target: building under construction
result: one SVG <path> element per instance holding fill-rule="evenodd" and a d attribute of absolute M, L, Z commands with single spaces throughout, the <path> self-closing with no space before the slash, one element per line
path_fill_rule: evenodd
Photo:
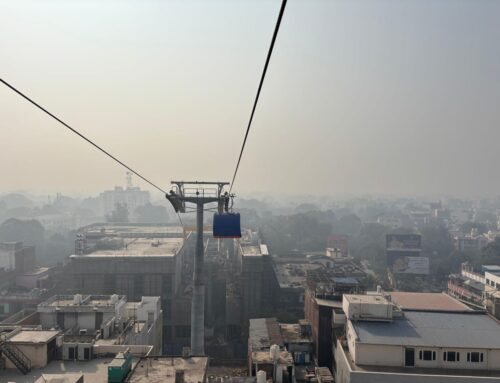
<path fill-rule="evenodd" d="M 195 244 L 195 234 L 175 225 L 130 224 L 97 224 L 82 228 L 77 237 L 74 254 L 69 257 L 69 261 L 65 268 L 65 293 L 96 294 L 117 294 L 127 296 L 129 300 L 137 300 L 144 296 L 160 296 L 163 313 L 163 353 L 173 355 L 180 355 L 185 347 L 190 347 L 191 330 L 190 326 Z M 249 318 L 262 316 L 264 308 L 268 308 L 270 296 L 266 283 L 270 285 L 272 271 L 266 246 L 261 243 L 256 233 L 245 231 L 242 240 L 214 239 L 211 230 L 204 230 L 203 235 L 204 254 L 205 314 L 205 333 L 206 353 L 211 356 L 228 357 L 246 357 L 246 330 Z"/>

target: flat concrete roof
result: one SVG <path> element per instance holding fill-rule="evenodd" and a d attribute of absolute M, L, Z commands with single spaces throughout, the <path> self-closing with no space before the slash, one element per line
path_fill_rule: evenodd
<path fill-rule="evenodd" d="M 157 234 L 161 236 L 167 234 L 171 235 L 173 234 L 177 234 L 182 237 L 183 233 L 183 228 L 179 226 L 172 226 L 157 224 L 136 224 L 132 223 L 128 224 L 110 224 L 103 223 L 99 224 L 94 224 L 83 228 L 79 231 L 92 235 L 117 236 L 127 237 L 130 236 L 136 237 L 146 233 L 148 237 L 151 235 Z"/>
<path fill-rule="evenodd" d="M 184 383 L 195 383 L 204 382 L 208 365 L 208 357 L 192 357 L 188 358 L 172 357 L 149 357 L 138 362 L 136 367 L 128 380 L 131 383 L 174 383 L 176 370 L 184 370 Z"/>
<path fill-rule="evenodd" d="M 276 277 L 281 289 L 282 288 L 305 288 L 307 280 L 307 271 L 316 269 L 323 266 L 319 264 L 314 264 L 302 262 L 294 263 L 293 262 L 287 263 L 273 262 L 273 266 Z"/>
<path fill-rule="evenodd" d="M 175 237 L 176 238 L 128 238 L 124 240 L 123 246 L 118 249 L 106 250 L 96 250 L 88 254 L 78 255 L 72 255 L 69 257 L 75 259 L 82 258 L 97 258 L 120 257 L 173 257 L 182 247 L 184 243 L 184 239 Z"/>
<path fill-rule="evenodd" d="M 84 383 L 100 383 L 107 382 L 108 376 L 108 363 L 112 361 L 113 358 L 99 358 L 88 361 L 69 361 L 55 360 L 49 363 L 45 368 L 33 369 L 28 375 L 24 375 L 16 369 L 9 369 L 1 371 L 1 377 L 0 381 L 4 382 L 34 383 L 43 375 L 50 374 L 53 378 L 53 374 L 60 374 L 63 376 L 67 373 L 75 374 L 76 373 L 82 373 L 84 376 Z"/>
<path fill-rule="evenodd" d="M 409 292 L 389 292 L 392 301 L 398 305 L 404 310 L 454 311 L 471 311 L 472 309 L 463 303 L 444 293 L 431 293 Z"/>
<path fill-rule="evenodd" d="M 351 303 L 357 303 L 376 304 L 380 304 L 389 305 L 390 304 L 388 300 L 383 296 L 378 294 L 377 295 L 373 294 L 368 295 L 356 294 L 344 294 L 342 298 Z"/>
<path fill-rule="evenodd" d="M 240 245 L 241 247 L 243 256 L 262 256 L 261 248 L 260 245 L 254 245 L 242 244 Z"/>
<path fill-rule="evenodd" d="M 60 332 L 55 330 L 45 331 L 35 331 L 23 330 L 9 339 L 9 342 L 14 343 L 48 343 L 57 336 Z"/>

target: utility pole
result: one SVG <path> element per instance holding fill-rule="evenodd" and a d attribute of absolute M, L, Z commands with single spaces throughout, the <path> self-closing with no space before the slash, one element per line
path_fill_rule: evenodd
<path fill-rule="evenodd" d="M 211 203 L 217 203 L 219 212 L 222 213 L 225 201 L 229 198 L 227 193 L 223 193 L 225 186 L 230 184 L 226 182 L 172 181 L 171 184 L 177 186 L 165 196 L 172 204 L 176 213 L 186 213 L 186 203 L 190 203 L 196 206 L 197 219 L 196 226 L 196 251 L 194 261 L 193 286 L 193 290 L 191 310 L 191 351 L 192 355 L 205 355 L 204 342 L 204 311 L 205 305 L 204 264 L 203 227 L 204 213 L 204 205 Z"/>

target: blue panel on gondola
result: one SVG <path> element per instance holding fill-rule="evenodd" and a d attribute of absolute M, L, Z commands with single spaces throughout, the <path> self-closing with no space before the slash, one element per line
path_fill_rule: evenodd
<path fill-rule="evenodd" d="M 214 238 L 241 238 L 240 215 L 239 213 L 227 213 L 219 214 L 215 213 L 213 221 L 213 234 Z"/>

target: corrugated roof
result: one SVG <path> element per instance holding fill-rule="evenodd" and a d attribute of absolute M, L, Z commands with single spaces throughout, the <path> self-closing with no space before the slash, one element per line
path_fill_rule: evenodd
<path fill-rule="evenodd" d="M 453 348 L 483 348 L 500 349 L 500 327 L 499 323 L 485 314 L 476 314 L 429 312 L 405 312 L 405 318 L 397 319 L 392 322 L 367 322 L 360 321 L 352 323 L 358 336 L 359 343 L 386 345 L 421 346 Z"/>

